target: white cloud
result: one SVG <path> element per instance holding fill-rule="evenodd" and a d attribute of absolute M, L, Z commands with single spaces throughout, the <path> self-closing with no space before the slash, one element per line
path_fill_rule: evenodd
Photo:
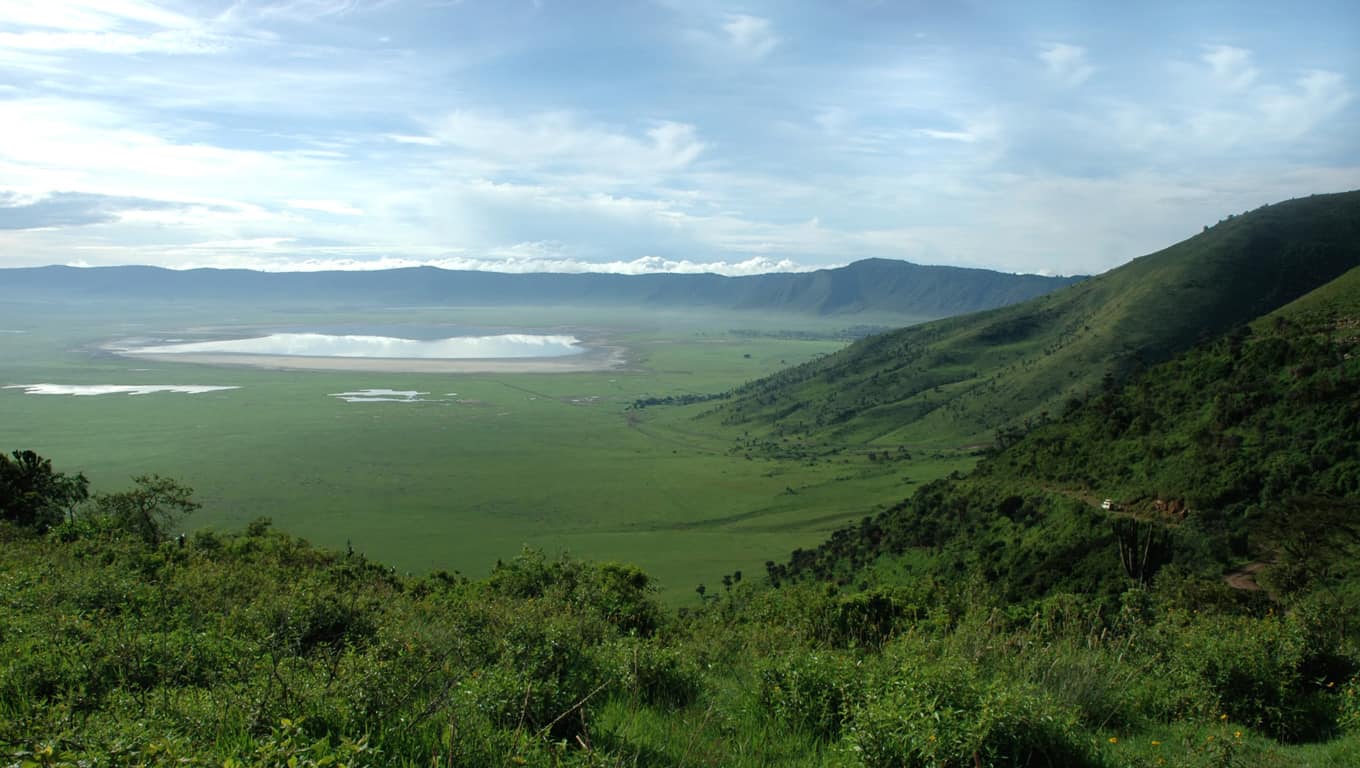
<path fill-rule="evenodd" d="M 558 243 L 524 243 L 472 253 L 394 254 L 381 248 L 308 247 L 284 237 L 233 242 L 200 243 L 176 250 L 174 262 L 167 264 L 177 269 L 210 268 L 240 268 L 273 272 L 365 271 L 426 266 L 450 270 L 467 270 L 522 274 L 540 272 L 571 273 L 644 274 L 665 273 L 743 275 L 822 269 L 825 265 L 806 265 L 787 258 L 773 258 L 759 255 L 735 260 L 709 259 L 674 259 L 657 256 L 642 256 L 632 259 L 594 260 L 575 257 L 561 251 Z M 93 266 L 89 260 L 81 260 L 71 266 Z M 124 261 L 102 259 L 95 263 L 129 263 Z"/>
<path fill-rule="evenodd" d="M 1218 45 L 1208 47 L 1201 59 L 1210 66 L 1213 77 L 1227 89 L 1237 91 L 1249 87 L 1256 79 L 1259 73 L 1251 64 L 1251 56 L 1249 51 L 1231 46 Z"/>
<path fill-rule="evenodd" d="M 226 40 L 210 32 L 207 25 L 197 20 L 162 8 L 156 4 L 131 0 L 90 1 L 86 0 L 46 0 L 39 2 L 0 0 L 0 18 L 19 31 L 0 31 L 0 48 L 7 51 L 62 52 L 76 51 L 107 54 L 201 54 L 222 52 L 227 48 Z"/>
<path fill-rule="evenodd" d="M 775 49 L 780 42 L 779 37 L 774 34 L 768 19 L 744 14 L 729 14 L 721 27 L 729 43 L 742 54 L 755 58 L 763 58 Z"/>
<path fill-rule="evenodd" d="M 292 21 L 311 22 L 322 18 L 348 15 L 356 12 L 377 10 L 392 4 L 393 0 L 267 0 L 263 2 L 238 2 L 235 11 L 253 14 L 266 19 L 272 18 Z"/>
<path fill-rule="evenodd" d="M 798 32 L 757 5 L 718 0 L 661 0 L 609 18 L 559 4 L 516 10 L 502 4 L 321 0 L 0 0 L 0 216 L 0 247 L 5 263 L 301 264 L 457 263 L 507 269 L 705 270 L 729 272 L 880 256 L 1061 272 L 1089 266 L 1196 229 L 1175 206 L 1156 203 L 1157 188 L 1222 194 L 1231 173 L 1246 172 L 1265 202 L 1295 188 L 1279 179 L 1288 167 L 1318 169 L 1353 161 L 1354 58 L 1321 43 L 1281 37 L 1255 52 L 1183 29 L 1188 50 L 1142 40 L 1136 47 L 1087 22 L 1063 25 L 1100 43 L 1099 56 L 1055 31 L 1036 41 L 950 18 L 899 20 L 885 14 L 822 8 Z M 1312 175 L 1316 192 L 1359 186 L 1354 177 Z M 1103 208 L 1082 208 L 1087 196 L 1121 201 Z M 1000 21 L 998 14 L 975 8 L 982 22 Z M 911 35 L 930 23 L 928 41 Z"/>
<path fill-rule="evenodd" d="M 145 131 L 134 118 L 98 102 L 60 99 L 16 99 L 0 101 L 0 123 L 6 126 L 6 141 L 0 144 L 0 160 L 37 169 L 66 169 L 92 178 L 111 171 L 163 178 L 198 178 L 259 173 L 269 164 L 267 153 L 227 149 L 205 144 L 183 144 Z"/>
<path fill-rule="evenodd" d="M 1338 119 L 1354 102 L 1353 87 L 1344 73 L 1326 70 L 1309 70 L 1296 74 L 1253 66 L 1248 51 L 1218 45 L 1192 61 L 1174 61 L 1166 65 L 1165 82 L 1155 95 L 1140 98 L 1111 96 L 1045 119 L 1045 131 L 1059 139 L 1067 156 L 1084 157 L 1104 166 L 1127 169 L 1180 168 L 1184 174 L 1212 178 L 1244 162 L 1275 165 L 1304 162 L 1332 151 L 1323 140 L 1345 132 Z M 1340 140 L 1354 147 L 1353 140 Z"/>
<path fill-rule="evenodd" d="M 1063 43 L 1053 43 L 1044 47 L 1038 55 L 1052 78 L 1064 86 L 1073 87 L 1083 84 L 1096 70 L 1087 62 L 1085 48 Z"/>
<path fill-rule="evenodd" d="M 46 32 L 0 33 L 0 46 L 14 50 L 51 51 L 79 50 L 97 53 L 118 54 L 156 53 L 169 54 L 204 54 L 221 52 L 226 48 L 222 41 L 197 33 L 174 30 L 144 35 L 136 35 L 112 32 Z"/>
<path fill-rule="evenodd" d="M 348 161 L 342 155 L 303 147 L 272 151 L 230 148 L 176 138 L 176 126 L 150 125 L 136 115 L 98 102 L 61 99 L 0 99 L 0 124 L 5 125 L 6 141 L 0 143 L 0 176 L 11 190 L 32 197 L 57 192 L 151 200 L 176 204 L 157 208 L 134 206 L 118 215 L 124 222 L 196 228 L 210 226 L 218 235 L 233 234 L 243 226 L 297 224 L 296 215 L 281 212 L 293 201 L 319 201 L 324 205 L 342 195 L 359 200 L 358 188 L 368 195 L 382 186 L 375 178 L 357 180 L 347 175 Z M 341 215 L 359 210 L 351 205 L 345 211 L 330 204 L 326 212 Z"/>
<path fill-rule="evenodd" d="M 706 147 L 698 140 L 694 126 L 670 121 L 657 121 L 643 133 L 644 138 L 600 126 L 585 124 L 575 116 L 564 112 L 540 113 L 512 118 L 465 110 L 448 114 L 432 122 L 429 132 L 439 143 L 464 152 L 481 171 L 487 168 L 542 171 L 552 173 L 580 171 L 602 176 L 615 175 L 629 177 L 664 175 L 684 168 L 694 162 Z"/>
<path fill-rule="evenodd" d="M 974 143 L 978 141 L 978 136 L 972 132 L 966 131 L 947 131 L 931 129 L 917 129 L 916 133 L 927 138 L 968 143 Z"/>
<path fill-rule="evenodd" d="M 389 141 L 400 144 L 409 144 L 427 146 L 440 146 L 441 142 L 435 138 L 427 136 L 387 133 L 382 136 Z"/>
<path fill-rule="evenodd" d="M 321 212 L 334 215 L 349 216 L 364 216 L 364 211 L 349 204 L 341 201 L 320 199 L 291 199 L 284 202 L 294 208 Z"/>
<path fill-rule="evenodd" d="M 1342 74 L 1330 71 L 1313 70 L 1303 74 L 1295 81 L 1293 88 L 1271 87 L 1261 89 L 1257 92 L 1255 105 L 1265 119 L 1264 128 L 1277 138 L 1296 138 L 1310 131 L 1319 124 L 1335 115 L 1351 102 L 1354 96 Z"/>
<path fill-rule="evenodd" d="M 141 24 L 167 29 L 186 29 L 196 27 L 196 22 L 191 18 L 164 8 L 159 4 L 140 0 L 0 0 L 0 17 L 10 24 L 53 29 L 90 32 L 112 30 L 132 24 Z"/>

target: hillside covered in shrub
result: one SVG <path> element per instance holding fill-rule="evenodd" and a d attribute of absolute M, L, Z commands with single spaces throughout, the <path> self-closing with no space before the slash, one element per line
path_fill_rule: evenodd
<path fill-rule="evenodd" d="M 1360 272 L 1358 268 L 1281 309 L 1160 365 L 1136 373 L 1123 385 L 1108 375 L 1100 389 L 1069 400 L 1062 415 L 998 431 L 995 452 L 967 477 L 936 481 L 875 518 L 841 530 L 815 550 L 795 552 L 789 564 L 768 566 L 775 580 L 803 578 L 866 581 L 873 570 L 890 579 L 913 573 L 948 576 L 980 572 L 1013 600 L 1034 600 L 1065 589 L 1112 600 L 1130 581 L 1147 582 L 1168 563 L 1214 579 L 1234 566 L 1254 562 L 1275 591 L 1317 588 L 1320 578 L 1329 589 L 1348 588 L 1355 571 L 1347 556 L 1360 531 L 1360 331 Z"/>
<path fill-rule="evenodd" d="M 647 576 L 627 566 L 550 559 L 529 551 L 477 582 L 444 573 L 408 578 L 356 555 L 317 550 L 258 521 L 240 534 L 199 533 L 183 543 L 152 543 L 103 522 L 41 535 L 6 524 L 0 585 L 0 759 L 11 765 L 543 765 L 1300 765 L 1344 765 L 1360 756 L 1357 657 L 1345 621 L 1321 595 L 1300 597 L 1286 605 L 1233 599 L 1226 589 L 1183 573 L 1126 588 L 1114 607 L 1064 592 L 1030 603 L 1007 602 L 980 579 L 927 580 L 851 594 L 814 582 L 767 589 L 744 582 L 679 613 L 665 610 L 651 598 Z"/>

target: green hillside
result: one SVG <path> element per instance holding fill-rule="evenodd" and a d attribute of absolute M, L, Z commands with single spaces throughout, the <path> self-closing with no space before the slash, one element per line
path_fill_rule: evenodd
<path fill-rule="evenodd" d="M 1098 389 L 1107 371 L 1119 377 L 1275 309 L 1360 264 L 1360 191 L 1292 200 L 1233 217 L 1188 240 L 1062 290 L 1006 308 L 936 322 L 866 339 L 839 353 L 746 385 L 716 415 L 733 425 L 767 425 L 782 434 L 840 442 L 956 444 L 990 442 L 997 429 L 1058 412 L 1068 398 Z"/>
<path fill-rule="evenodd" d="M 1360 537 L 1360 359 L 1360 271 L 1359 267 L 1286 306 L 1131 377 L 1125 386 L 1110 382 L 1089 396 L 1069 402 L 1062 416 L 1003 434 L 1002 447 L 966 478 L 935 482 L 872 521 L 840 531 L 817 550 L 796 553 L 788 566 L 771 565 L 775 577 L 864 581 L 867 571 L 894 581 L 908 574 L 981 574 L 1015 600 L 1031 600 L 1062 590 L 1115 596 L 1130 580 L 1150 581 L 1163 566 L 1175 565 L 1213 581 L 1233 566 L 1252 560 L 1274 591 L 1354 588 L 1355 564 L 1343 555 Z M 1360 590 L 1348 597 L 1348 611 L 1360 606 Z M 1137 546 L 1137 563 L 1126 563 L 1129 548 Z"/>

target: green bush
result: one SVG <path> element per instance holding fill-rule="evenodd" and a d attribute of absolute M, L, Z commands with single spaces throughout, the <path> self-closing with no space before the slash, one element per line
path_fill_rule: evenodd
<path fill-rule="evenodd" d="M 1162 713 L 1166 718 L 1188 715 L 1210 718 L 1222 713 L 1235 722 L 1263 731 L 1280 740 L 1295 741 L 1324 737 L 1335 725 L 1335 711 L 1331 711 L 1318 682 L 1307 674 L 1321 650 L 1300 619 L 1272 614 L 1258 619 L 1240 616 L 1193 616 L 1183 623 L 1169 621 L 1159 628 L 1169 656 L 1169 685 L 1177 694 L 1167 701 L 1173 708 Z"/>
<path fill-rule="evenodd" d="M 498 659 L 495 664 L 476 671 L 462 686 L 464 698 L 498 727 L 535 733 L 545 732 L 555 738 L 570 738 L 579 732 L 582 720 L 575 712 L 598 690 L 615 682 L 598 667 L 590 648 L 599 639 L 588 629 L 561 616 L 544 616 L 527 612 L 505 629 Z"/>
<path fill-rule="evenodd" d="M 696 700 L 702 691 L 701 671 L 693 656 L 676 647 L 662 644 L 650 639 L 623 637 L 603 647 L 598 654 L 597 662 L 602 672 L 618 683 L 618 687 L 642 703 L 658 707 L 679 708 L 687 706 Z"/>
<path fill-rule="evenodd" d="M 760 703 L 771 716 L 782 722 L 819 738 L 830 740 L 839 736 L 852 711 L 863 699 L 867 671 L 859 660 L 844 652 L 828 651 L 796 651 L 783 656 L 764 661 L 758 665 Z"/>
<path fill-rule="evenodd" d="M 901 766 L 905 768 L 963 768 L 977 765 L 1002 766 L 1080 766 L 1093 764 L 1089 749 L 1078 734 L 1074 715 L 1057 707 L 1034 690 L 1003 680 L 983 682 L 972 667 L 956 657 L 933 662 L 922 659 L 901 671 L 868 696 L 865 704 L 854 713 L 844 741 L 848 753 L 864 766 Z"/>
<path fill-rule="evenodd" d="M 375 611 L 372 606 L 359 604 L 355 596 L 328 589 L 314 591 L 310 589 L 290 596 L 289 600 L 275 603 L 265 619 L 267 632 L 275 647 L 294 653 L 305 654 L 321 649 L 335 650 L 343 646 L 365 642 L 373 636 L 377 629 Z"/>
<path fill-rule="evenodd" d="M 501 596 L 523 599 L 543 599 L 580 611 L 595 612 L 622 632 L 650 636 L 661 624 L 661 610 L 653 596 L 655 589 L 646 573 L 634 566 L 615 563 L 591 563 L 566 557 L 550 562 L 540 551 L 527 548 L 508 563 L 498 562 L 488 581 L 492 590 Z"/>
<path fill-rule="evenodd" d="M 896 589 L 878 588 L 842 597 L 835 602 L 835 612 L 831 625 L 834 631 L 834 642 L 840 647 L 856 647 L 879 648 L 898 630 L 899 624 L 919 619 L 924 612 L 907 597 L 904 590 Z"/>

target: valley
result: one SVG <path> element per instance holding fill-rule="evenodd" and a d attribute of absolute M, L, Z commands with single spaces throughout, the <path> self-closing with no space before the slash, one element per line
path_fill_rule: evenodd
<path fill-rule="evenodd" d="M 925 322 L 911 315 L 563 306 L 390 306 L 36 298 L 2 304 L 0 422 L 19 449 L 0 457 L 1 633 L 0 746 L 16 759 L 63 767 L 133 753 L 143 765 L 519 765 L 1199 766 L 1352 765 L 1360 754 L 1360 655 L 1356 651 L 1360 474 L 1360 191 L 1272 205 L 1098 276 L 1007 307 Z M 468 367 L 427 371 L 391 349 L 515 335 L 610 350 L 611 363 L 595 371 L 503 370 L 566 358 L 430 358 Z M 197 345 L 240 342 L 213 359 Z M 328 369 L 336 359 L 372 364 L 364 369 Z"/>
<path fill-rule="evenodd" d="M 931 450 L 908 461 L 870 462 L 865 451 L 843 451 L 819 460 L 734 455 L 738 431 L 697 425 L 691 417 L 711 406 L 633 408 L 634 401 L 720 393 L 768 373 L 836 351 L 846 342 L 801 336 L 834 336 L 847 325 L 844 319 L 748 312 L 695 313 L 571 308 L 391 309 L 353 313 L 152 306 L 137 310 L 96 305 L 32 305 L 1 310 L 0 325 L 23 331 L 3 338 L 7 362 L 0 386 L 105 387 L 181 387 L 190 391 L 67 397 L 0 388 L 0 418 L 7 440 L 83 468 L 97 487 L 114 488 L 145 470 L 174 477 L 195 489 L 205 508 L 186 522 L 188 529 L 240 529 L 257 516 L 271 517 L 278 528 L 330 547 L 350 547 L 407 572 L 446 570 L 481 576 L 528 545 L 549 553 L 637 563 L 656 577 L 668 601 L 692 599 L 696 585 L 733 571 L 761 573 L 764 562 L 820 541 L 831 529 L 882 509 L 916 484 L 971 465 L 974 457 L 954 450 Z M 172 353 L 108 352 L 128 338 L 195 341 L 314 329 L 408 338 L 441 337 L 447 333 L 547 332 L 593 339 L 593 350 L 565 358 L 473 360 Z M 594 359 L 602 370 L 559 369 L 558 360 Z"/>

